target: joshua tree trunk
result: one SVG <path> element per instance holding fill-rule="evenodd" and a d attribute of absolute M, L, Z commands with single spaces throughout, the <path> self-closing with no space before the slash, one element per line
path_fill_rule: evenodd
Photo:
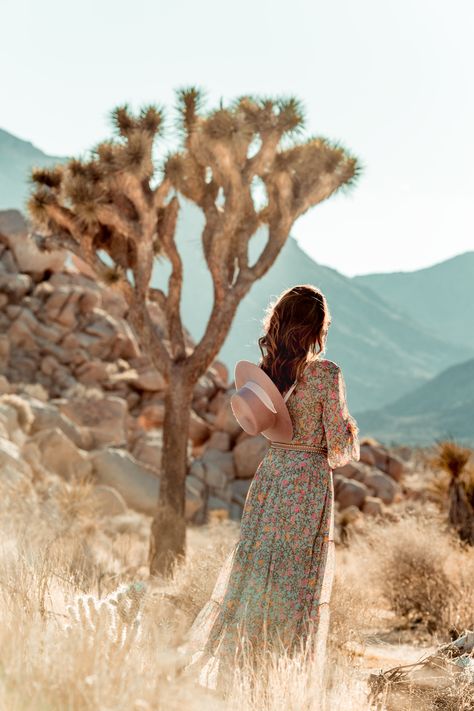
<path fill-rule="evenodd" d="M 185 483 L 188 465 L 187 452 L 189 425 L 194 383 L 187 379 L 179 365 L 174 365 L 171 370 L 169 385 L 165 400 L 165 417 L 163 427 L 162 469 L 159 500 L 156 513 L 152 523 L 149 554 L 150 574 L 161 574 L 168 575 L 172 572 L 173 564 L 185 555 L 186 530 L 184 510 L 185 502 Z"/>

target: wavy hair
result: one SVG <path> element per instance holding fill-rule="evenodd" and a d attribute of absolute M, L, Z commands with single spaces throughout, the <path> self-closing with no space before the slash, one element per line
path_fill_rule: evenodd
<path fill-rule="evenodd" d="M 291 287 L 282 292 L 275 302 L 270 303 L 266 310 L 263 320 L 264 334 L 257 340 L 262 356 L 258 365 L 274 382 L 282 394 L 287 391 L 295 379 L 300 377 L 307 363 L 318 358 L 325 351 L 327 334 L 331 321 L 331 317 L 325 296 L 319 289 L 309 284 L 304 284 Z"/>

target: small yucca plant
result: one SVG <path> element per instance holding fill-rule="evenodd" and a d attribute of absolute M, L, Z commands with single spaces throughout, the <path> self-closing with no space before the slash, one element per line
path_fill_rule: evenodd
<path fill-rule="evenodd" d="M 436 443 L 437 451 L 431 460 L 431 464 L 446 474 L 448 479 L 449 521 L 458 532 L 460 538 L 469 544 L 474 546 L 474 467 L 472 463 L 472 450 L 459 444 L 452 440 L 446 440 Z"/>
<path fill-rule="evenodd" d="M 66 625 L 65 630 L 73 639 L 82 654 L 90 654 L 98 652 L 109 659 L 113 656 L 116 663 L 117 658 L 123 659 L 134 643 L 139 641 L 141 634 L 141 609 L 145 594 L 145 585 L 141 583 L 136 583 L 126 586 L 121 586 L 101 600 L 91 595 L 82 595 L 77 597 L 73 605 L 68 606 L 69 621 Z"/>

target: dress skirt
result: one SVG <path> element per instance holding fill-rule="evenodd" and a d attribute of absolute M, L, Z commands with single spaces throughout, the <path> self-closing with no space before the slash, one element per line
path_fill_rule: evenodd
<path fill-rule="evenodd" d="M 334 521 L 334 492 L 332 471 L 324 454 L 316 452 L 271 447 L 259 465 L 248 491 L 241 521 L 240 536 L 221 568 L 212 595 L 195 619 L 188 633 L 185 649 L 192 656 L 187 668 L 199 668 L 199 683 L 212 689 L 220 685 L 219 678 L 231 670 L 238 662 L 238 654 L 244 647 L 252 653 L 268 647 L 284 649 L 291 653 L 304 648 L 310 640 L 313 657 L 322 674 L 329 622 L 329 605 L 335 566 Z"/>

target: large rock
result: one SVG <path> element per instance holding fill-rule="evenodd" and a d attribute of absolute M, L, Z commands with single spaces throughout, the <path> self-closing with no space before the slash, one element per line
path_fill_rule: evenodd
<path fill-rule="evenodd" d="M 215 429 L 224 431 L 229 433 L 234 439 L 242 430 L 232 411 L 230 403 L 230 398 L 235 390 L 226 392 L 221 400 L 220 406 L 215 418 L 214 423 Z"/>
<path fill-rule="evenodd" d="M 139 425 L 145 429 L 151 429 L 161 427 L 164 421 L 165 410 L 165 406 L 163 402 L 153 402 L 155 403 L 143 407 L 138 418 Z"/>
<path fill-rule="evenodd" d="M 9 210 L 0 212 L 0 230 L 5 236 L 14 255 L 20 271 L 34 274 L 43 273 L 47 270 L 52 271 L 60 271 L 64 266 L 66 258 L 66 253 L 61 251 L 44 252 L 38 249 L 32 238 L 28 236 L 26 223 L 20 212 L 15 210 Z"/>
<path fill-rule="evenodd" d="M 22 459 L 19 446 L 4 437 L 0 437 L 0 476 L 3 476 L 3 471 L 4 467 L 8 467 L 10 471 L 16 471 L 20 475 L 31 478 L 32 474 L 30 466 Z"/>
<path fill-rule="evenodd" d="M 384 512 L 384 505 L 381 499 L 377 497 L 375 497 L 368 495 L 363 503 L 362 508 L 363 513 L 368 515 L 375 516 L 381 516 Z"/>
<path fill-rule="evenodd" d="M 198 445 L 202 444 L 209 439 L 211 432 L 211 428 L 207 422 L 192 410 L 190 414 L 189 437 L 194 445 Z"/>
<path fill-rule="evenodd" d="M 393 455 L 381 446 L 374 446 L 370 447 L 375 459 L 375 465 L 384 472 L 396 481 L 400 481 L 404 472 L 404 463 L 400 458 Z"/>
<path fill-rule="evenodd" d="M 204 482 L 191 474 L 186 477 L 185 488 L 185 517 L 187 521 L 195 521 L 204 511 L 206 500 L 206 488 Z"/>
<path fill-rule="evenodd" d="M 139 461 L 157 472 L 161 470 L 161 462 L 163 442 L 162 430 L 154 430 L 143 432 L 135 441 L 132 448 L 132 455 Z"/>
<path fill-rule="evenodd" d="M 123 445 L 126 440 L 127 403 L 121 398 L 112 396 L 106 396 L 102 398 L 75 398 L 57 401 L 60 411 L 76 424 L 90 432 L 94 447 L 99 447 L 105 445 Z"/>
<path fill-rule="evenodd" d="M 381 471 L 377 472 L 376 471 L 369 474 L 366 480 L 366 484 L 369 489 L 374 495 L 382 500 L 386 504 L 392 503 L 400 489 L 399 485 L 389 476 Z"/>
<path fill-rule="evenodd" d="M 62 413 L 55 407 L 49 403 L 43 402 L 35 398 L 28 398 L 28 403 L 30 404 L 34 418 L 31 428 L 31 434 L 44 430 L 51 430 L 57 428 L 63 431 L 66 436 L 78 447 L 82 449 L 90 449 L 93 444 L 93 439 L 90 431 L 77 425 L 68 417 Z"/>
<path fill-rule="evenodd" d="M 205 374 L 200 377 L 198 381 L 194 387 L 193 393 L 193 397 L 197 399 L 203 396 L 207 399 L 211 399 L 214 395 L 217 389 L 216 385 L 212 379 L 208 374 Z"/>
<path fill-rule="evenodd" d="M 27 275 L 18 273 L 14 274 L 0 273 L 0 292 L 1 292 L 9 296 L 11 300 L 19 301 L 30 291 L 32 284 L 31 278 Z"/>
<path fill-rule="evenodd" d="M 339 504 L 341 509 L 346 509 L 347 507 L 354 506 L 361 508 L 364 502 L 366 497 L 369 493 L 368 488 L 362 483 L 356 480 L 348 479 L 341 475 L 336 474 L 334 477 L 334 485 L 335 497 Z"/>
<path fill-rule="evenodd" d="M 130 384 L 138 390 L 151 392 L 164 391 L 166 388 L 166 382 L 164 376 L 151 364 L 147 358 L 142 357 L 129 360 L 132 366 L 128 375 Z"/>
<path fill-rule="evenodd" d="M 207 484 L 212 487 L 220 489 L 225 489 L 227 483 L 235 477 L 235 469 L 233 456 L 231 452 L 225 452 L 224 451 L 207 448 L 200 460 L 204 468 L 205 472 L 204 477 Z"/>
<path fill-rule="evenodd" d="M 269 447 L 268 440 L 262 435 L 257 435 L 243 439 L 234 447 L 233 452 L 237 478 L 246 479 L 253 477 L 258 466 L 267 452 Z"/>
<path fill-rule="evenodd" d="M 26 307 L 20 309 L 18 313 L 12 322 L 8 331 L 8 336 L 12 346 L 22 346 L 26 348 L 35 350 L 48 344 L 57 344 L 61 338 L 63 334 L 62 330 L 55 325 L 48 325 L 39 321 L 31 311 Z"/>
<path fill-rule="evenodd" d="M 221 361 L 215 360 L 211 367 L 211 372 L 213 369 L 224 386 L 226 386 L 229 382 L 229 372 L 227 366 Z"/>
<path fill-rule="evenodd" d="M 231 448 L 231 439 L 229 433 L 221 431 L 214 431 L 211 435 L 207 443 L 207 448 L 217 449 L 221 451 L 229 451 Z"/>
<path fill-rule="evenodd" d="M 251 483 L 251 479 L 238 479 L 233 481 L 231 487 L 232 501 L 238 504 L 242 507 L 244 506 L 246 499 Z"/>
<path fill-rule="evenodd" d="M 44 467 L 66 479 L 82 478 L 91 474 L 92 468 L 91 464 L 85 452 L 78 449 L 66 436 L 62 430 L 56 428 L 51 430 L 43 430 L 35 435 L 32 440 L 37 446 L 41 456 L 41 462 Z"/>
<path fill-rule="evenodd" d="M 158 474 L 151 469 L 138 462 L 131 454 L 122 449 L 108 448 L 90 454 L 93 471 L 98 482 L 115 488 L 123 497 L 128 506 L 149 515 L 153 515 L 156 509 L 159 495 L 160 483 Z"/>
<path fill-rule="evenodd" d="M 371 445 L 365 444 L 360 444 L 360 461 L 370 466 L 375 466 L 376 464 L 375 456 L 372 450 Z"/>

